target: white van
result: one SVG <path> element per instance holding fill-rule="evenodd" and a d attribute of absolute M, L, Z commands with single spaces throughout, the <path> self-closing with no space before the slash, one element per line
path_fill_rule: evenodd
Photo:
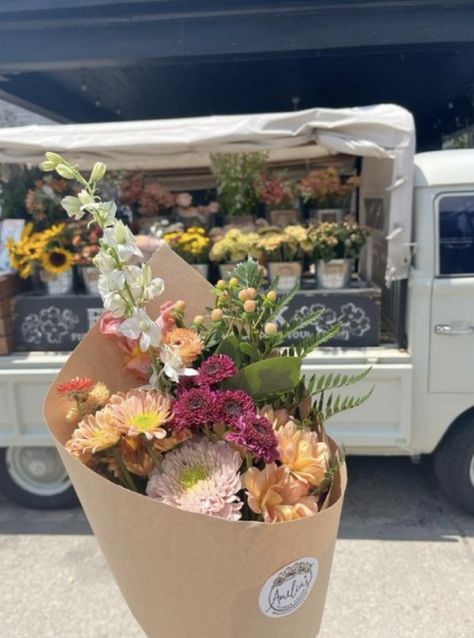
<path fill-rule="evenodd" d="M 393 340 L 374 348 L 319 348 L 305 362 L 306 372 L 359 372 L 371 366 L 371 373 L 355 390 L 360 395 L 375 383 L 375 390 L 365 406 L 340 414 L 327 424 L 330 433 L 352 454 L 420 456 L 434 453 L 434 467 L 444 491 L 459 505 L 474 514 L 474 150 L 428 152 L 413 157 L 414 131 L 412 116 L 398 106 L 382 105 L 365 109 L 315 109 L 298 113 L 143 123 L 130 123 L 131 141 L 124 138 L 123 124 L 55 126 L 55 149 L 48 149 L 52 127 L 36 127 L 30 130 L 23 154 L 18 149 L 24 137 L 20 128 L 0 135 L 0 161 L 38 161 L 45 149 L 68 153 L 68 139 L 72 154 L 87 164 L 89 157 L 117 163 L 121 153 L 133 153 L 127 167 L 160 165 L 175 170 L 181 166 L 206 166 L 209 151 L 239 149 L 270 148 L 270 157 L 276 162 L 324 156 L 342 152 L 360 157 L 362 180 L 359 205 L 361 221 L 372 228 L 373 256 L 363 267 L 383 289 L 382 304 L 393 328 Z M 0 488 L 21 503 L 36 507 L 61 507 L 69 505 L 75 495 L 41 420 L 41 407 L 47 388 L 68 355 L 29 353 L 0 358 Z M 368 199 L 381 202 L 377 221 L 369 218 Z M 109 137 L 90 136 L 102 125 Z M 121 128 L 121 144 L 113 145 L 117 127 Z M 81 139 L 92 140 L 92 148 L 81 146 Z M 66 142 L 60 145 L 60 130 Z"/>

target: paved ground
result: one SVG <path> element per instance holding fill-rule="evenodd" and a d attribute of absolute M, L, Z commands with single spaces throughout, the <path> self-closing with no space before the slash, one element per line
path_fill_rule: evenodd
<path fill-rule="evenodd" d="M 407 459 L 355 459 L 349 459 L 350 485 L 342 522 L 321 638 L 474 638 L 474 519 L 461 514 L 439 494 L 428 467 L 412 465 Z M 144 638 L 121 598 L 80 510 L 44 513 L 23 510 L 2 500 L 0 506 L 0 638 Z"/>

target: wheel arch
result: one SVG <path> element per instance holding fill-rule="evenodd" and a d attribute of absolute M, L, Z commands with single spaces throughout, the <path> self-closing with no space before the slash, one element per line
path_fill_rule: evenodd
<path fill-rule="evenodd" d="M 470 421 L 474 422 L 474 405 L 461 412 L 453 421 L 452 421 L 435 447 L 432 453 L 436 454 L 446 441 L 450 439 L 456 431 L 466 426 L 466 424 Z"/>

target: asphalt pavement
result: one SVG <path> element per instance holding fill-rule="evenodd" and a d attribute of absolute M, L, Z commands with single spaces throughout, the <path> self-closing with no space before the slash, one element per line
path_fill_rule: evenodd
<path fill-rule="evenodd" d="M 474 518 L 464 515 L 447 501 L 439 491 L 428 463 L 414 466 L 407 458 L 349 458 L 349 484 L 320 638 L 474 638 Z M 61 512 L 41 512 L 26 510 L 0 498 L 0 638 L 145 638 L 124 603 L 80 508 Z"/>

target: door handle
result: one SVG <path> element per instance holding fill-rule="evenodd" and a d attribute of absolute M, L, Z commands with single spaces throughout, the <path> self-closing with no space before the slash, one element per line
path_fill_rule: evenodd
<path fill-rule="evenodd" d="M 468 326 L 464 328 L 458 328 L 448 324 L 437 324 L 434 329 L 435 333 L 439 335 L 454 336 L 468 336 L 474 334 L 474 326 Z"/>

